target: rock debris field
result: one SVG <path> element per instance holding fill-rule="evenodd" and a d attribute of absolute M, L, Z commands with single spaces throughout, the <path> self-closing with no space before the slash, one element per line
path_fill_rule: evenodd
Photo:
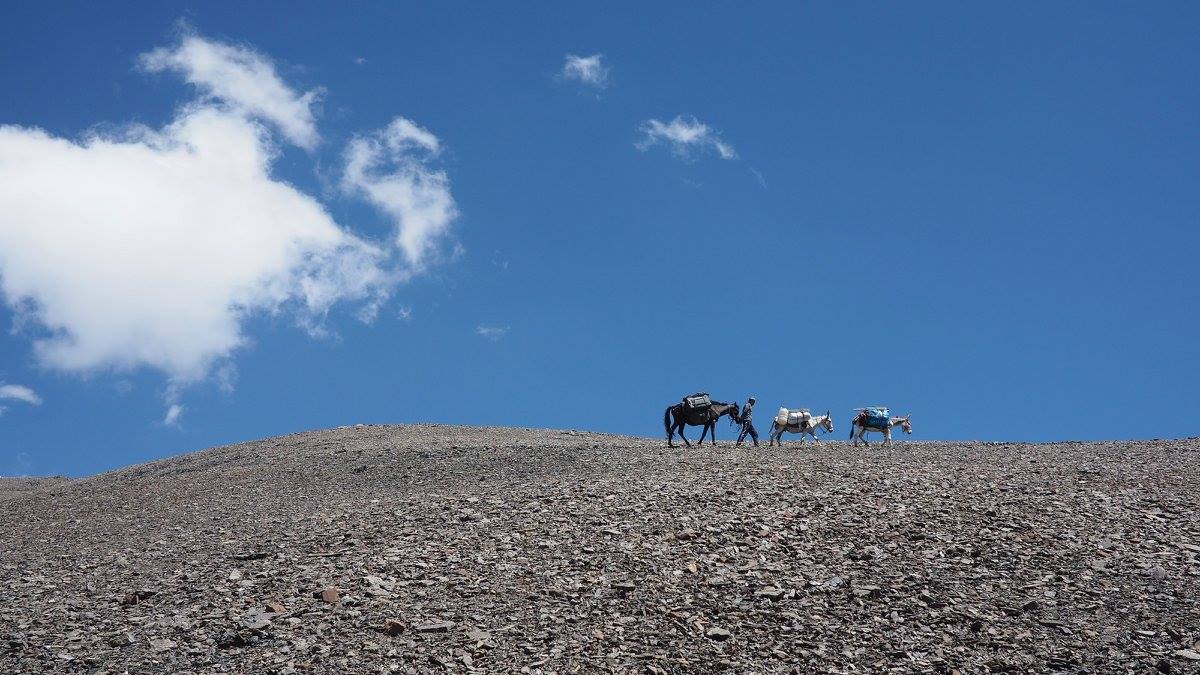
<path fill-rule="evenodd" d="M 1200 672 L 1200 440 L 1042 444 L 920 442 L 857 449 L 842 441 L 771 448 L 674 448 L 658 440 L 579 432 L 419 425 L 362 426 L 304 433 L 222 447 L 82 479 L 0 479 L 0 672 L 664 672 Z"/>

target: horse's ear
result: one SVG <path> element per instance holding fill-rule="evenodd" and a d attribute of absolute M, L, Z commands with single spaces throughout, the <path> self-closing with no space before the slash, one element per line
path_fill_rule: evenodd
<path fill-rule="evenodd" d="M 826 415 L 827 417 L 831 416 L 831 413 L 829 409 L 827 409 Z"/>

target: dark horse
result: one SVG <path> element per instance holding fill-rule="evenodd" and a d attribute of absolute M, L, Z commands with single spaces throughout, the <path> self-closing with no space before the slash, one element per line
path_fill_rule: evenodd
<path fill-rule="evenodd" d="M 704 437 L 711 432 L 711 443 L 715 446 L 715 431 L 716 423 L 723 415 L 729 415 L 731 423 L 737 422 L 740 418 L 739 406 L 735 403 L 723 403 L 714 401 L 708 408 L 684 412 L 682 402 L 667 408 L 664 413 L 664 424 L 668 439 L 669 446 L 674 447 L 673 438 L 676 430 L 687 446 L 691 448 L 691 444 L 684 435 L 684 425 L 704 427 L 699 444 L 703 444 Z"/>

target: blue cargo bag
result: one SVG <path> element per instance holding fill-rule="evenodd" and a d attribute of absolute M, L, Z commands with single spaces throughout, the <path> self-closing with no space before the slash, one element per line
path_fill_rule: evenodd
<path fill-rule="evenodd" d="M 883 429 L 888 428 L 890 417 L 889 409 L 880 407 L 882 408 L 868 408 L 863 411 L 866 416 L 865 424 L 866 428 Z"/>

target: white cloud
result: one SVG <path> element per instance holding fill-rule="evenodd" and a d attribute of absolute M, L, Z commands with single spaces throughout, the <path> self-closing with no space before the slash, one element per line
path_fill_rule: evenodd
<path fill-rule="evenodd" d="M 21 401 L 33 405 L 40 405 L 43 399 L 33 390 L 27 386 L 11 384 L 6 384 L 0 383 L 0 400 L 12 400 Z"/>
<path fill-rule="evenodd" d="M 187 36 L 174 48 L 157 50 L 142 57 L 145 69 L 179 71 L 203 90 L 206 97 L 183 106 L 174 120 L 159 129 L 136 125 L 71 140 L 34 128 L 0 124 L 0 299 L 12 308 L 14 331 L 30 334 L 39 364 L 67 372 L 153 368 L 168 375 L 167 418 L 181 414 L 180 388 L 213 374 L 220 389 L 229 391 L 237 378 L 231 355 L 250 341 L 243 331 L 247 318 L 258 315 L 288 315 L 314 336 L 322 333 L 326 314 L 338 304 L 356 303 L 360 320 L 372 321 L 398 285 L 423 270 L 438 238 L 445 233 L 457 212 L 445 173 L 428 167 L 441 148 L 436 135 L 401 117 L 385 130 L 355 139 L 346 152 L 345 189 L 362 194 L 396 220 L 396 233 L 388 242 L 375 243 L 336 223 L 319 200 L 271 176 L 278 150 L 271 129 L 308 148 L 318 141 L 310 106 L 317 93 L 297 95 L 280 80 L 269 59 L 253 51 Z"/>
<path fill-rule="evenodd" d="M 733 146 L 723 140 L 715 130 L 693 117 L 686 117 L 680 114 L 667 124 L 654 118 L 643 122 L 636 127 L 642 138 L 634 145 L 642 152 L 656 145 L 663 144 L 669 147 L 676 156 L 685 159 L 691 158 L 696 152 L 708 149 L 715 150 L 722 159 L 731 160 L 738 158 Z"/>
<path fill-rule="evenodd" d="M 301 323 L 314 328 L 332 305 L 343 300 L 372 300 L 388 294 L 395 276 L 383 267 L 387 252 L 338 226 L 317 200 L 270 176 L 273 149 L 264 129 L 253 121 L 216 107 L 191 107 L 163 130 L 133 129 L 121 136 L 93 136 L 76 143 L 35 129 L 0 125 L 0 286 L 10 306 L 50 331 L 35 341 L 35 351 L 42 364 L 67 371 L 152 366 L 183 382 L 203 377 L 213 362 L 246 343 L 240 324 L 247 315 L 295 307 Z"/>
<path fill-rule="evenodd" d="M 603 54 L 595 54 L 585 57 L 574 55 L 567 55 L 559 77 L 565 80 L 575 80 L 598 89 L 603 89 L 607 87 L 608 83 L 609 68 L 603 64 Z"/>
<path fill-rule="evenodd" d="M 272 61 L 267 57 L 247 47 L 229 45 L 211 41 L 195 35 L 185 35 L 175 47 L 156 49 L 141 56 L 139 62 L 143 69 L 151 72 L 176 71 L 211 98 L 219 99 L 235 109 L 247 114 L 265 119 L 276 125 L 290 141 L 306 149 L 313 149 L 319 142 L 312 107 L 321 95 L 320 89 L 298 94 L 281 80 Z"/>
<path fill-rule="evenodd" d="M 496 341 L 506 336 L 510 329 L 509 326 L 480 325 L 475 330 L 476 334 L 493 341 Z"/>
<path fill-rule="evenodd" d="M 177 403 L 169 405 L 169 406 L 161 423 L 164 426 L 178 426 L 179 421 L 184 409 L 183 405 Z"/>
<path fill-rule="evenodd" d="M 215 380 L 220 391 L 227 394 L 232 393 L 234 390 L 238 375 L 237 367 L 232 362 L 226 362 L 217 367 L 214 373 Z"/>
<path fill-rule="evenodd" d="M 402 117 L 397 117 L 383 130 L 354 138 L 346 150 L 342 188 L 348 194 L 361 195 L 396 222 L 395 241 L 414 270 L 420 270 L 439 238 L 446 234 L 458 213 L 446 173 L 429 166 L 441 151 L 439 139 L 429 131 Z"/>

